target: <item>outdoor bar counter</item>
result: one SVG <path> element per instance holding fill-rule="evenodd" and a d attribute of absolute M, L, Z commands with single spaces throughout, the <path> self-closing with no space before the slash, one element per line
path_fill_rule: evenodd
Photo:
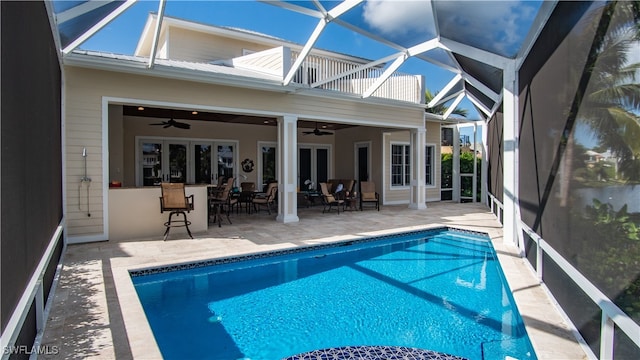
<path fill-rule="evenodd" d="M 164 223 L 168 220 L 169 212 L 160 213 L 160 202 L 161 190 L 160 186 L 155 187 L 120 187 L 109 188 L 109 214 L 109 240 L 144 239 L 162 239 L 165 229 Z M 187 218 L 191 223 L 189 228 L 193 234 L 206 232 L 208 224 L 208 212 L 207 185 L 185 185 L 186 196 L 194 195 L 194 209 L 187 213 Z M 189 238 L 185 227 L 172 227 L 169 234 L 168 240 L 174 238 Z M 174 215 L 172 219 L 183 219 L 180 215 Z"/>

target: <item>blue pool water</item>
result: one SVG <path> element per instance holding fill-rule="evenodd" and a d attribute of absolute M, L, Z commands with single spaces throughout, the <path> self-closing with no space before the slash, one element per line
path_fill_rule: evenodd
<path fill-rule="evenodd" d="M 132 279 L 161 352 L 166 359 L 278 359 L 318 349 L 362 345 L 374 346 L 381 345 L 426 349 L 471 359 L 503 359 L 508 356 L 518 359 L 536 358 L 491 244 L 486 236 L 449 229 L 440 229 L 314 248 L 308 248 L 157 269 L 131 271 Z"/>

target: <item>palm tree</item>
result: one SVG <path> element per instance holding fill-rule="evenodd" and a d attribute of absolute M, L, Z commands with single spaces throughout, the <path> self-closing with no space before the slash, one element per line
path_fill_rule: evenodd
<path fill-rule="evenodd" d="M 589 125 L 601 146 L 605 146 L 615 153 L 624 177 L 631 181 L 640 181 L 640 84 L 636 80 L 640 73 L 640 63 L 629 64 L 628 56 L 640 47 L 640 1 L 626 2 L 608 2 L 604 7 L 602 16 L 610 16 L 611 20 L 602 38 L 597 50 L 597 59 L 593 64 L 593 68 L 586 71 L 592 71 L 589 85 L 586 91 L 579 119 Z M 598 21 L 590 21 L 595 25 Z"/>
<path fill-rule="evenodd" d="M 442 115 L 449 109 L 445 104 L 439 104 L 431 108 L 427 108 L 425 112 Z M 451 113 L 465 117 L 468 115 L 468 110 L 457 107 Z M 433 95 L 430 90 L 426 88 L 425 95 L 425 102 L 428 103 L 437 95 L 437 92 Z"/>

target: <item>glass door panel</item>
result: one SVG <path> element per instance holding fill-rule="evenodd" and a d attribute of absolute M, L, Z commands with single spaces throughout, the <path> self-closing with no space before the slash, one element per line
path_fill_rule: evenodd
<path fill-rule="evenodd" d="M 301 191 L 316 190 L 320 188 L 318 183 L 327 182 L 329 176 L 330 164 L 329 151 L 329 147 L 325 146 L 310 146 L 305 147 L 299 147 L 298 152 L 298 187 Z M 311 183 L 307 182 L 309 179 Z"/>
<path fill-rule="evenodd" d="M 276 146 L 265 145 L 261 147 L 261 178 L 260 180 L 263 186 L 267 184 L 271 181 L 276 181 Z"/>
<path fill-rule="evenodd" d="M 215 154 L 215 158 L 217 162 L 217 177 L 221 176 L 225 178 L 234 177 L 235 175 L 235 169 L 236 157 L 235 153 L 236 153 L 234 144 L 216 144 L 215 147 L 216 152 Z"/>
<path fill-rule="evenodd" d="M 187 144 L 175 143 L 168 143 L 168 156 L 169 174 L 164 180 L 173 183 L 186 183 L 187 169 Z"/>
<path fill-rule="evenodd" d="M 213 181 L 212 168 L 212 144 L 195 144 L 193 147 L 194 171 L 193 182 L 196 184 L 209 184 Z"/>
<path fill-rule="evenodd" d="M 322 148 L 316 149 L 316 183 L 326 182 L 328 180 L 329 172 L 329 160 L 328 153 L 329 153 L 328 149 Z"/>
<path fill-rule="evenodd" d="M 161 184 L 163 171 L 162 166 L 162 141 L 158 142 L 144 142 L 141 144 L 142 152 L 142 170 L 141 174 L 142 178 L 142 186 L 152 186 Z"/>
<path fill-rule="evenodd" d="M 299 160 L 298 168 L 299 172 L 298 183 L 298 188 L 303 191 L 309 191 L 309 184 L 304 183 L 308 180 L 315 182 L 315 179 L 313 179 L 311 171 L 311 161 L 312 163 L 311 154 L 311 148 L 300 148 L 299 151 L 298 162 Z"/>

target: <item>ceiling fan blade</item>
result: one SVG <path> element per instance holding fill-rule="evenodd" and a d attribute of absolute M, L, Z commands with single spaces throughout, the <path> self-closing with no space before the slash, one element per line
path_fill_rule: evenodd
<path fill-rule="evenodd" d="M 164 125 L 163 128 L 167 128 L 172 126 L 172 125 L 168 123 Z"/>
<path fill-rule="evenodd" d="M 325 131 L 320 131 L 319 130 L 318 135 L 333 135 L 333 133 Z"/>
<path fill-rule="evenodd" d="M 173 125 L 178 128 L 185 129 L 190 129 L 190 124 L 178 122 L 174 122 L 174 124 Z"/>

